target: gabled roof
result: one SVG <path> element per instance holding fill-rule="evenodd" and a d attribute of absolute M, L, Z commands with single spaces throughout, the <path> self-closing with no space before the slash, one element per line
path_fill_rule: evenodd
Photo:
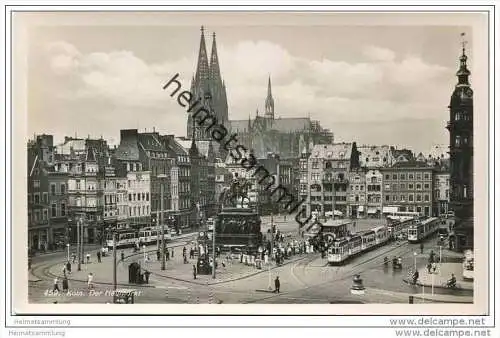
<path fill-rule="evenodd" d="M 311 158 L 321 158 L 333 160 L 350 160 L 353 147 L 353 143 L 335 143 L 337 144 L 315 145 L 313 148 L 311 154 Z"/>
<path fill-rule="evenodd" d="M 141 133 L 139 134 L 138 135 L 138 141 L 144 150 L 157 151 L 164 151 L 166 150 L 161 143 L 156 133 Z"/>
<path fill-rule="evenodd" d="M 88 147 L 86 154 L 86 156 L 85 160 L 89 162 L 96 162 L 96 158 L 95 151 L 92 147 Z"/>

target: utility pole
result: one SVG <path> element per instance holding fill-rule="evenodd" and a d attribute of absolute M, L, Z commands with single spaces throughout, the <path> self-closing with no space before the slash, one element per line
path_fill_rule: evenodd
<path fill-rule="evenodd" d="M 80 234 L 81 236 L 80 229 L 80 225 L 81 221 L 79 217 L 76 221 L 77 221 L 77 256 L 78 254 L 77 260 L 78 258 L 78 263 L 77 270 L 80 271 L 81 271 L 81 251 L 80 249 L 81 245 L 81 241 Z"/>
<path fill-rule="evenodd" d="M 214 223 L 212 234 L 212 238 L 213 244 L 212 242 L 213 250 L 212 248 L 213 254 L 213 261 L 212 278 L 215 279 L 216 277 L 216 238 L 215 240 L 216 232 L 216 223 Z"/>
<path fill-rule="evenodd" d="M 113 288 L 116 292 L 117 286 L 117 258 L 116 237 L 116 233 L 113 233 Z"/>

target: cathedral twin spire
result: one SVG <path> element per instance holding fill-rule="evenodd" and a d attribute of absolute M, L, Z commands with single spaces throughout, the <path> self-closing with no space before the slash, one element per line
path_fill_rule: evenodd
<path fill-rule="evenodd" d="M 202 25 L 201 30 L 201 37 L 196 72 L 192 86 L 195 89 L 202 89 L 205 95 L 208 93 L 212 95 L 211 90 L 221 89 L 223 85 L 222 83 L 218 58 L 215 33 L 213 33 L 213 40 L 210 61 L 210 65 L 208 59 L 208 55 L 205 40 L 204 28 Z"/>
<path fill-rule="evenodd" d="M 208 57 L 205 38 L 205 30 L 202 25 L 198 57 L 195 76 L 194 74 L 191 84 L 191 92 L 195 99 L 200 99 L 207 109 L 214 112 L 218 120 L 222 123 L 227 123 L 228 119 L 228 109 L 225 85 L 222 79 L 220 69 L 217 50 L 215 33 L 213 33 L 213 37 L 210 61 Z M 193 137 L 196 133 L 196 138 L 201 139 L 209 139 L 208 135 L 202 135 L 201 131 L 195 132 L 196 127 L 190 113 L 188 120 L 187 133 L 188 137 Z"/>

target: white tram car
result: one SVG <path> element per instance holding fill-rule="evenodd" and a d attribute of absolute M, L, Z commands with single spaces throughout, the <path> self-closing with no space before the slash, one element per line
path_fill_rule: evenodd
<path fill-rule="evenodd" d="M 328 265 L 338 265 L 342 264 L 351 258 L 357 255 L 370 250 L 374 248 L 386 244 L 390 235 L 387 226 L 380 226 L 367 231 L 356 234 L 353 236 L 335 240 L 328 248 Z"/>
<path fill-rule="evenodd" d="M 415 223 L 408 228 L 408 241 L 411 243 L 417 243 L 438 231 L 440 226 L 440 222 L 439 218 L 435 217 L 431 217 Z"/>
<path fill-rule="evenodd" d="M 137 231 L 133 230 L 120 230 L 116 232 L 116 247 L 118 248 L 129 247 L 133 247 L 136 243 L 138 240 L 138 235 Z M 109 250 L 113 248 L 113 233 L 110 232 L 109 234 L 108 232 L 106 244 Z"/>
<path fill-rule="evenodd" d="M 156 243 L 157 240 L 161 240 L 161 234 L 162 232 L 161 227 L 148 227 L 140 230 L 138 234 L 138 239 L 139 243 L 146 245 L 154 243 Z M 171 239 L 171 235 L 169 230 L 165 226 L 164 233 L 164 239 L 167 241 Z"/>

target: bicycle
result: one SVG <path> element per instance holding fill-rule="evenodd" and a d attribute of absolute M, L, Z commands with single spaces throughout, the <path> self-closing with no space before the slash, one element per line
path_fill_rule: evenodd
<path fill-rule="evenodd" d="M 441 284 L 442 287 L 448 289 L 461 289 L 461 287 L 459 283 L 450 284 L 448 281 Z"/>

